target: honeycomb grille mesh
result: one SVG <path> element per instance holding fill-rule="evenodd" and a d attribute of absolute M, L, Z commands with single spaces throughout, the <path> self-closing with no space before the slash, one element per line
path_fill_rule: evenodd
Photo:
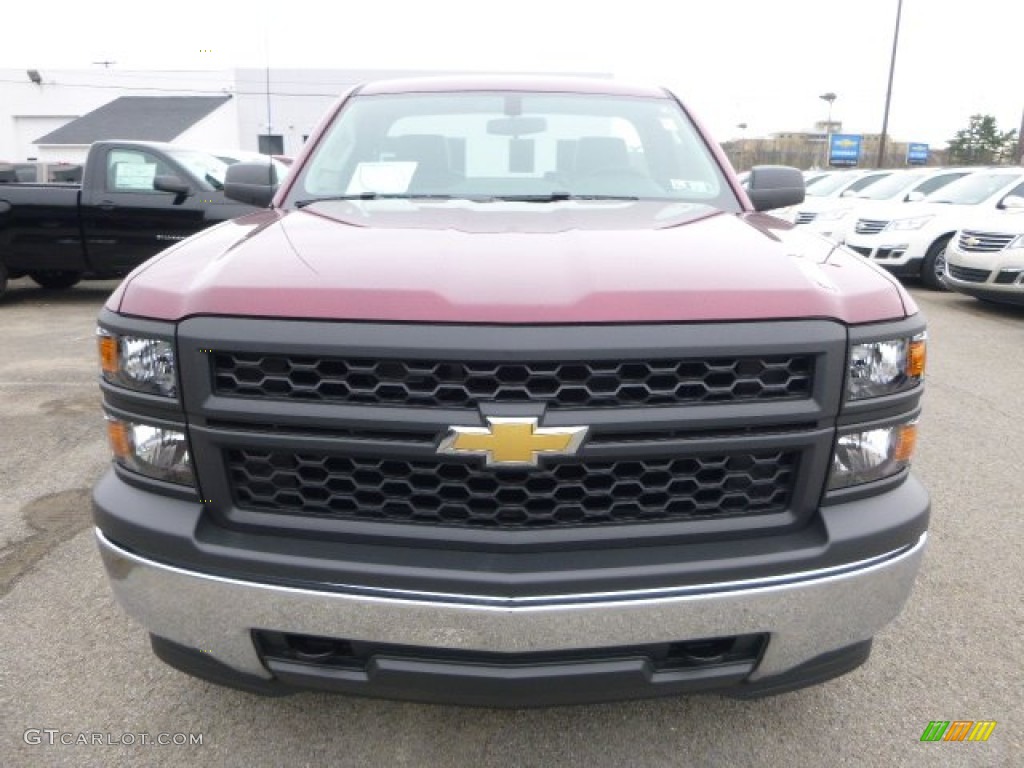
<path fill-rule="evenodd" d="M 813 356 L 789 355 L 695 359 L 666 359 L 563 362 L 526 362 L 434 361 L 304 356 L 221 352 L 213 354 L 214 391 L 223 396 L 292 400 L 326 401 L 359 404 L 449 408 L 472 407 L 481 402 L 541 402 L 552 408 L 596 408 L 809 398 L 812 390 Z"/>
<path fill-rule="evenodd" d="M 476 464 L 450 461 L 362 458 L 247 449 L 226 449 L 225 457 L 236 503 L 240 508 L 284 515 L 501 529 L 528 529 L 736 517 L 781 512 L 789 506 L 797 473 L 798 453 L 790 451 L 771 451 L 677 458 L 563 462 L 537 468 L 493 470 Z"/>

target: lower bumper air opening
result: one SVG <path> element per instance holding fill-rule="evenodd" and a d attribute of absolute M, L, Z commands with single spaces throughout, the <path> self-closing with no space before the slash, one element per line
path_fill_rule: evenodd
<path fill-rule="evenodd" d="M 258 630 L 252 635 L 263 664 L 278 682 L 289 687 L 439 703 L 497 707 L 547 706 L 705 692 L 738 686 L 752 674 L 769 640 L 766 634 L 737 635 L 639 646 L 547 652 L 497 653 L 365 643 L 344 639 Z"/>

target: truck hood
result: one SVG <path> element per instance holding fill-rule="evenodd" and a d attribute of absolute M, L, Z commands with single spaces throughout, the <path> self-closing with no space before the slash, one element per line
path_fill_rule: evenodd
<path fill-rule="evenodd" d="M 175 320 L 194 315 L 235 315 L 352 320 L 483 323 L 585 323 L 833 318 L 852 323 L 898 318 L 917 310 L 893 278 L 834 244 L 762 214 L 726 214 L 706 207 L 660 202 L 469 203 L 382 200 L 320 203 L 302 210 L 261 212 L 211 228 L 158 255 L 131 274 L 107 305 L 124 314 Z"/>

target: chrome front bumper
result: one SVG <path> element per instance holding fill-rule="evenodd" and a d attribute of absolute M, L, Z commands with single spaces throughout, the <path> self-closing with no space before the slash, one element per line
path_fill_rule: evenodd
<path fill-rule="evenodd" d="M 241 673 L 266 680 L 272 677 L 261 661 L 251 637 L 254 629 L 428 648 L 510 653 L 606 648 L 768 632 L 768 646 L 750 681 L 779 675 L 826 653 L 866 641 L 897 616 L 909 596 L 926 544 L 926 533 L 913 545 L 884 555 L 839 567 L 765 580 L 709 584 L 674 590 L 500 600 L 457 595 L 401 592 L 370 593 L 331 584 L 332 592 L 301 589 L 217 577 L 181 569 L 136 556 L 113 543 L 96 528 L 97 541 L 115 593 L 125 610 L 152 634 L 199 651 Z"/>

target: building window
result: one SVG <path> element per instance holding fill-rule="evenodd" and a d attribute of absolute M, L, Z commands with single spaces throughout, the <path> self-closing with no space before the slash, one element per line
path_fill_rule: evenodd
<path fill-rule="evenodd" d="M 258 135 L 258 149 L 259 153 L 269 155 L 279 155 L 284 153 L 284 146 L 283 135 L 275 134 L 267 134 L 263 135 Z"/>

